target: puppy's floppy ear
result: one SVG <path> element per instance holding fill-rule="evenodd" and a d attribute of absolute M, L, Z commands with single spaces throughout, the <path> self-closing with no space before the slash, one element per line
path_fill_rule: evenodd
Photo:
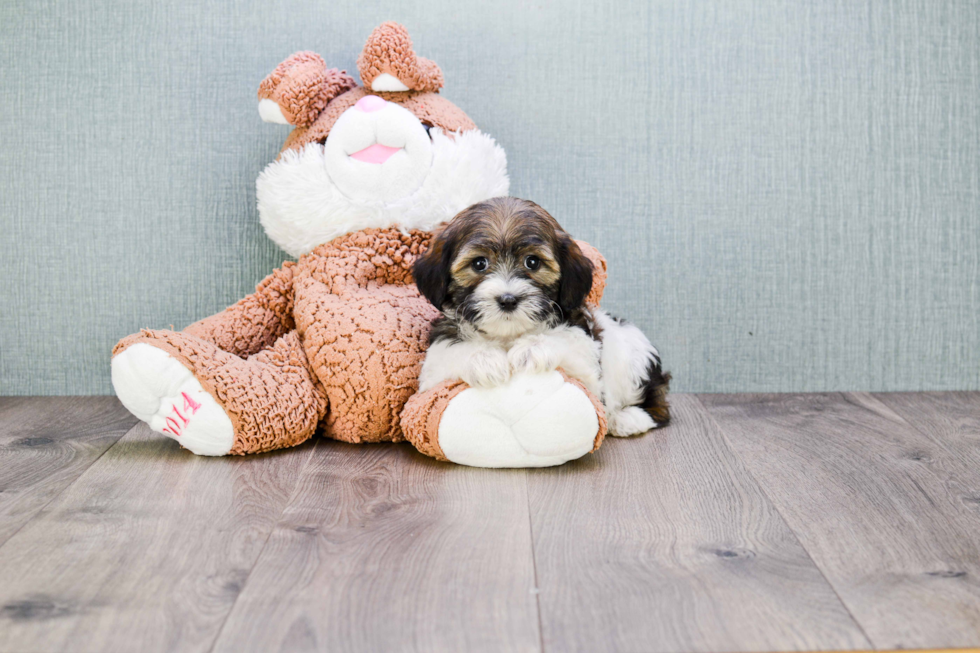
<path fill-rule="evenodd" d="M 561 233 L 559 237 L 559 244 L 557 250 L 557 258 L 561 272 L 561 276 L 558 295 L 558 303 L 565 315 L 581 307 L 592 286 L 593 276 L 593 267 L 591 261 L 586 257 L 577 244 L 567 233 Z"/>
<path fill-rule="evenodd" d="M 452 261 L 455 255 L 455 238 L 452 229 L 445 227 L 433 235 L 428 250 L 414 263 L 412 271 L 415 282 L 420 292 L 437 308 L 441 310 L 447 298 L 450 278 Z"/>

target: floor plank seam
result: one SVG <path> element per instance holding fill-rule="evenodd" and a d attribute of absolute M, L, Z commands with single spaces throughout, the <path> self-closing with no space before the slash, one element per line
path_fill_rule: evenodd
<path fill-rule="evenodd" d="M 534 593 L 539 639 L 539 652 L 544 653 L 545 648 L 544 643 L 543 623 L 541 614 L 540 593 L 541 589 L 538 574 L 535 545 L 533 523 L 530 498 L 530 493 L 528 471 L 524 469 L 525 490 L 528 514 L 528 522 L 534 585 L 533 589 Z"/>
<path fill-rule="evenodd" d="M 89 473 L 93 466 L 124 438 L 141 425 L 139 421 L 134 418 L 134 425 L 121 435 L 108 447 L 101 453 L 91 461 L 89 465 L 74 479 L 42 505 L 32 517 L 23 524 L 0 544 L 0 550 L 4 547 L 29 525 L 34 523 L 44 512 L 46 508 L 63 495 L 70 489 L 84 476 Z"/>
<path fill-rule="evenodd" d="M 783 522 L 809 560 L 820 574 L 869 645 L 874 650 L 879 650 L 878 646 L 872 639 L 862 624 L 854 614 L 851 608 L 843 598 L 834 584 L 829 578 L 825 570 L 816 562 L 811 553 L 783 513 L 778 504 L 752 471 L 732 444 L 727 434 L 715 417 L 710 408 L 701 399 L 700 395 L 694 395 L 704 410 L 705 415 L 719 432 L 724 444 L 738 461 Z"/>
<path fill-rule="evenodd" d="M 299 490 L 301 480 L 306 469 L 312 460 L 315 451 L 326 438 L 318 437 L 312 446 L 306 460 L 296 474 L 296 483 L 290 495 L 279 514 L 273 522 L 272 526 L 256 556 L 236 596 L 211 644 L 207 650 L 211 653 L 223 635 L 226 626 L 240 598 L 244 593 L 250 579 L 272 537 L 273 533 L 282 520 L 283 516 L 296 497 Z"/>
<path fill-rule="evenodd" d="M 931 442 L 933 442 L 945 449 L 944 443 L 940 440 L 937 441 L 935 437 L 930 433 L 922 428 L 916 423 L 911 421 L 902 413 L 898 410 L 894 409 L 879 396 L 887 393 L 868 392 L 867 395 L 872 398 L 890 411 L 905 424 Z M 846 395 L 852 393 L 843 393 Z"/>

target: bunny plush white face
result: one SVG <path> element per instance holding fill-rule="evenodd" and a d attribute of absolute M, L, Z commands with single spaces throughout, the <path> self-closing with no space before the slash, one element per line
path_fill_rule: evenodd
<path fill-rule="evenodd" d="M 288 150 L 261 173 L 257 182 L 257 198 L 261 222 L 270 238 L 291 255 L 299 256 L 342 235 L 367 228 L 397 228 L 430 231 L 469 205 L 489 198 L 509 194 L 505 152 L 488 136 L 476 130 L 447 135 L 439 128 L 424 129 L 418 122 L 413 132 L 403 136 L 406 145 L 400 148 L 394 134 L 387 136 L 391 126 L 408 123 L 402 116 L 406 110 L 393 106 L 392 123 L 381 126 L 377 142 L 365 146 L 366 141 L 351 138 L 353 152 L 345 152 L 346 135 L 338 130 L 336 145 L 332 134 L 325 145 L 311 143 L 298 150 Z"/>
<path fill-rule="evenodd" d="M 394 228 L 430 231 L 473 203 L 509 193 L 505 153 L 491 137 L 479 131 L 467 115 L 437 92 L 442 85 L 442 73 L 434 63 L 415 55 L 403 26 L 386 22 L 371 35 L 357 64 L 366 87 L 359 87 L 345 72 L 326 68 L 320 56 L 302 51 L 285 60 L 259 87 L 260 115 L 269 122 L 286 122 L 296 126 L 278 160 L 268 165 L 257 180 L 257 198 L 261 221 L 269 237 L 291 255 L 299 256 L 346 233 L 369 228 Z"/>
<path fill-rule="evenodd" d="M 411 194 L 419 188 L 431 169 L 433 149 L 428 130 L 416 116 L 404 108 L 375 95 L 366 95 L 341 115 L 331 130 L 324 148 L 325 163 L 328 175 L 342 193 L 353 200 L 391 202 Z"/>

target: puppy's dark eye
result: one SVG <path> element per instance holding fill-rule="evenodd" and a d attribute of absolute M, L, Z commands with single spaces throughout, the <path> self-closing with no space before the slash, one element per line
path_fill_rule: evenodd
<path fill-rule="evenodd" d="M 527 255 L 524 260 L 524 264 L 526 268 L 533 271 L 539 268 L 541 262 L 539 258 L 533 255 Z"/>
<path fill-rule="evenodd" d="M 474 259 L 471 264 L 474 270 L 481 272 L 486 270 L 488 266 L 488 259 L 485 257 L 479 257 Z"/>

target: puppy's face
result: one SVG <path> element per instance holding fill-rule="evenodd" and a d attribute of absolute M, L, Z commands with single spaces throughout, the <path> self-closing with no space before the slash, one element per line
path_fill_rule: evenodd
<path fill-rule="evenodd" d="M 435 235 L 428 251 L 416 262 L 413 272 L 420 291 L 450 318 L 472 326 L 486 337 L 513 338 L 543 326 L 551 326 L 565 319 L 581 307 L 592 283 L 592 266 L 575 242 L 545 210 L 532 202 L 511 198 L 496 198 L 472 206 L 459 214 L 440 232 Z"/>

